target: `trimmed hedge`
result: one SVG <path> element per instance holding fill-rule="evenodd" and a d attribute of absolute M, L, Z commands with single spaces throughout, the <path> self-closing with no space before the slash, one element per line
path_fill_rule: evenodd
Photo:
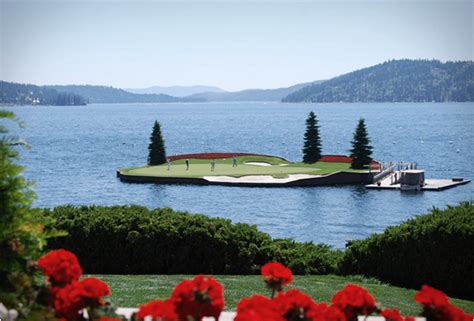
<path fill-rule="evenodd" d="M 67 231 L 69 236 L 52 239 L 47 243 L 50 248 L 63 248 L 74 252 L 78 257 L 86 273 L 97 274 L 190 274 L 204 273 L 211 274 L 247 274 L 258 273 L 260 265 L 273 260 L 278 261 L 288 266 L 297 274 L 322 274 L 335 273 L 342 252 L 332 250 L 328 245 L 308 243 L 298 243 L 291 240 L 273 240 L 268 234 L 258 231 L 255 226 L 244 224 L 233 224 L 230 220 L 178 212 L 168 209 L 160 209 L 150 210 L 141 206 L 84 206 L 80 207 L 62 206 L 43 210 L 43 215 L 54 218 L 56 228 Z"/>
<path fill-rule="evenodd" d="M 441 289 L 451 295 L 455 295 L 465 298 L 474 299 L 474 204 L 466 202 L 454 207 L 449 207 L 445 210 L 433 209 L 430 214 L 417 217 L 397 226 L 388 228 L 381 234 L 374 235 L 364 240 L 352 241 L 348 243 L 340 268 L 341 274 L 361 274 L 374 277 L 392 284 L 412 288 L 418 288 L 423 284 L 428 284 L 436 288 Z"/>

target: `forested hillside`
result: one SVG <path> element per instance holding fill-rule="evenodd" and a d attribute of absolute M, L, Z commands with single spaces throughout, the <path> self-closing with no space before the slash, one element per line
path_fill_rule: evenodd
<path fill-rule="evenodd" d="M 85 105 L 86 101 L 83 96 L 68 92 L 58 91 L 54 89 L 28 84 L 22 84 L 0 81 L 0 104 L 27 105 Z"/>
<path fill-rule="evenodd" d="M 394 60 L 339 76 L 318 84 L 314 84 L 303 88 L 283 98 L 282 102 L 433 102 L 442 102 L 453 101 L 457 102 L 474 101 L 474 62 L 470 61 L 458 62 L 449 62 L 443 63 L 436 60 Z"/>
<path fill-rule="evenodd" d="M 180 98 L 162 94 L 136 94 L 117 88 L 105 86 L 81 85 L 71 85 L 61 86 L 57 85 L 55 86 L 48 86 L 48 88 L 64 91 L 66 91 L 81 95 L 87 99 L 89 103 L 159 103 L 180 102 L 201 101 L 200 99 L 186 98 Z"/>

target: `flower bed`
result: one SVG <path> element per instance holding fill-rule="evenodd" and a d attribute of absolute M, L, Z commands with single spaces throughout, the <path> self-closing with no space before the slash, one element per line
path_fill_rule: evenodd
<path fill-rule="evenodd" d="M 415 321 L 414 317 L 400 315 L 399 311 L 394 309 L 383 309 L 366 289 L 349 283 L 332 297 L 331 303 L 316 302 L 308 295 L 296 289 L 285 290 L 284 287 L 292 282 L 292 271 L 279 263 L 271 262 L 262 266 L 261 273 L 271 296 L 254 295 L 240 300 L 233 321 L 356 321 L 359 316 L 379 315 L 389 321 Z M 54 315 L 52 319 L 45 318 L 41 320 L 72 321 L 95 320 L 93 321 L 120 321 L 124 320 L 111 305 L 104 301 L 104 297 L 110 295 L 109 286 L 100 280 L 92 277 L 80 279 L 82 270 L 76 257 L 70 252 L 61 249 L 52 251 L 42 257 L 37 264 L 46 277 L 45 289 L 48 297 L 45 303 Z M 185 280 L 178 283 L 172 292 L 171 297 L 165 300 L 154 300 L 140 306 L 132 316 L 131 320 L 143 321 L 147 320 L 158 321 L 199 321 L 209 317 L 218 320 L 225 307 L 222 285 L 210 276 L 199 275 L 190 280 Z M 413 298 L 423 307 L 421 314 L 428 321 L 471 321 L 474 316 L 466 314 L 460 309 L 451 304 L 444 293 L 425 285 Z"/>
<path fill-rule="evenodd" d="M 169 156 L 167 158 L 171 161 L 173 161 L 183 159 L 219 159 L 236 157 L 247 156 L 259 156 L 272 157 L 274 156 L 266 155 L 262 155 L 250 153 L 196 153 L 192 154 L 185 154 Z"/>

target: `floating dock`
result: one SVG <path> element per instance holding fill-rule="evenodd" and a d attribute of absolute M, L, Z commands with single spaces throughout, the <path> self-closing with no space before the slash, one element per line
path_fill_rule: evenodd
<path fill-rule="evenodd" d="M 470 180 L 464 180 L 463 178 L 441 179 L 425 179 L 424 170 L 413 169 L 401 170 L 394 170 L 393 168 L 389 168 L 388 170 L 379 174 L 374 177 L 374 183 L 365 186 L 369 189 L 398 189 L 404 191 L 439 191 L 457 186 L 466 184 L 470 182 Z"/>

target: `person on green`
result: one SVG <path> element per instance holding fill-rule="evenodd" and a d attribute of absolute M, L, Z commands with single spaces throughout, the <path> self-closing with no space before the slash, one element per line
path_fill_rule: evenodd
<path fill-rule="evenodd" d="M 211 161 L 211 171 L 214 171 L 215 169 L 216 162 L 213 158 Z"/>
<path fill-rule="evenodd" d="M 170 169 L 171 163 L 169 157 L 167 160 L 167 170 L 170 171 Z"/>
<path fill-rule="evenodd" d="M 187 159 L 185 160 L 186 170 L 189 170 L 189 160 Z"/>
<path fill-rule="evenodd" d="M 232 167 L 237 167 L 237 158 L 234 154 L 233 156 L 233 163 Z"/>

